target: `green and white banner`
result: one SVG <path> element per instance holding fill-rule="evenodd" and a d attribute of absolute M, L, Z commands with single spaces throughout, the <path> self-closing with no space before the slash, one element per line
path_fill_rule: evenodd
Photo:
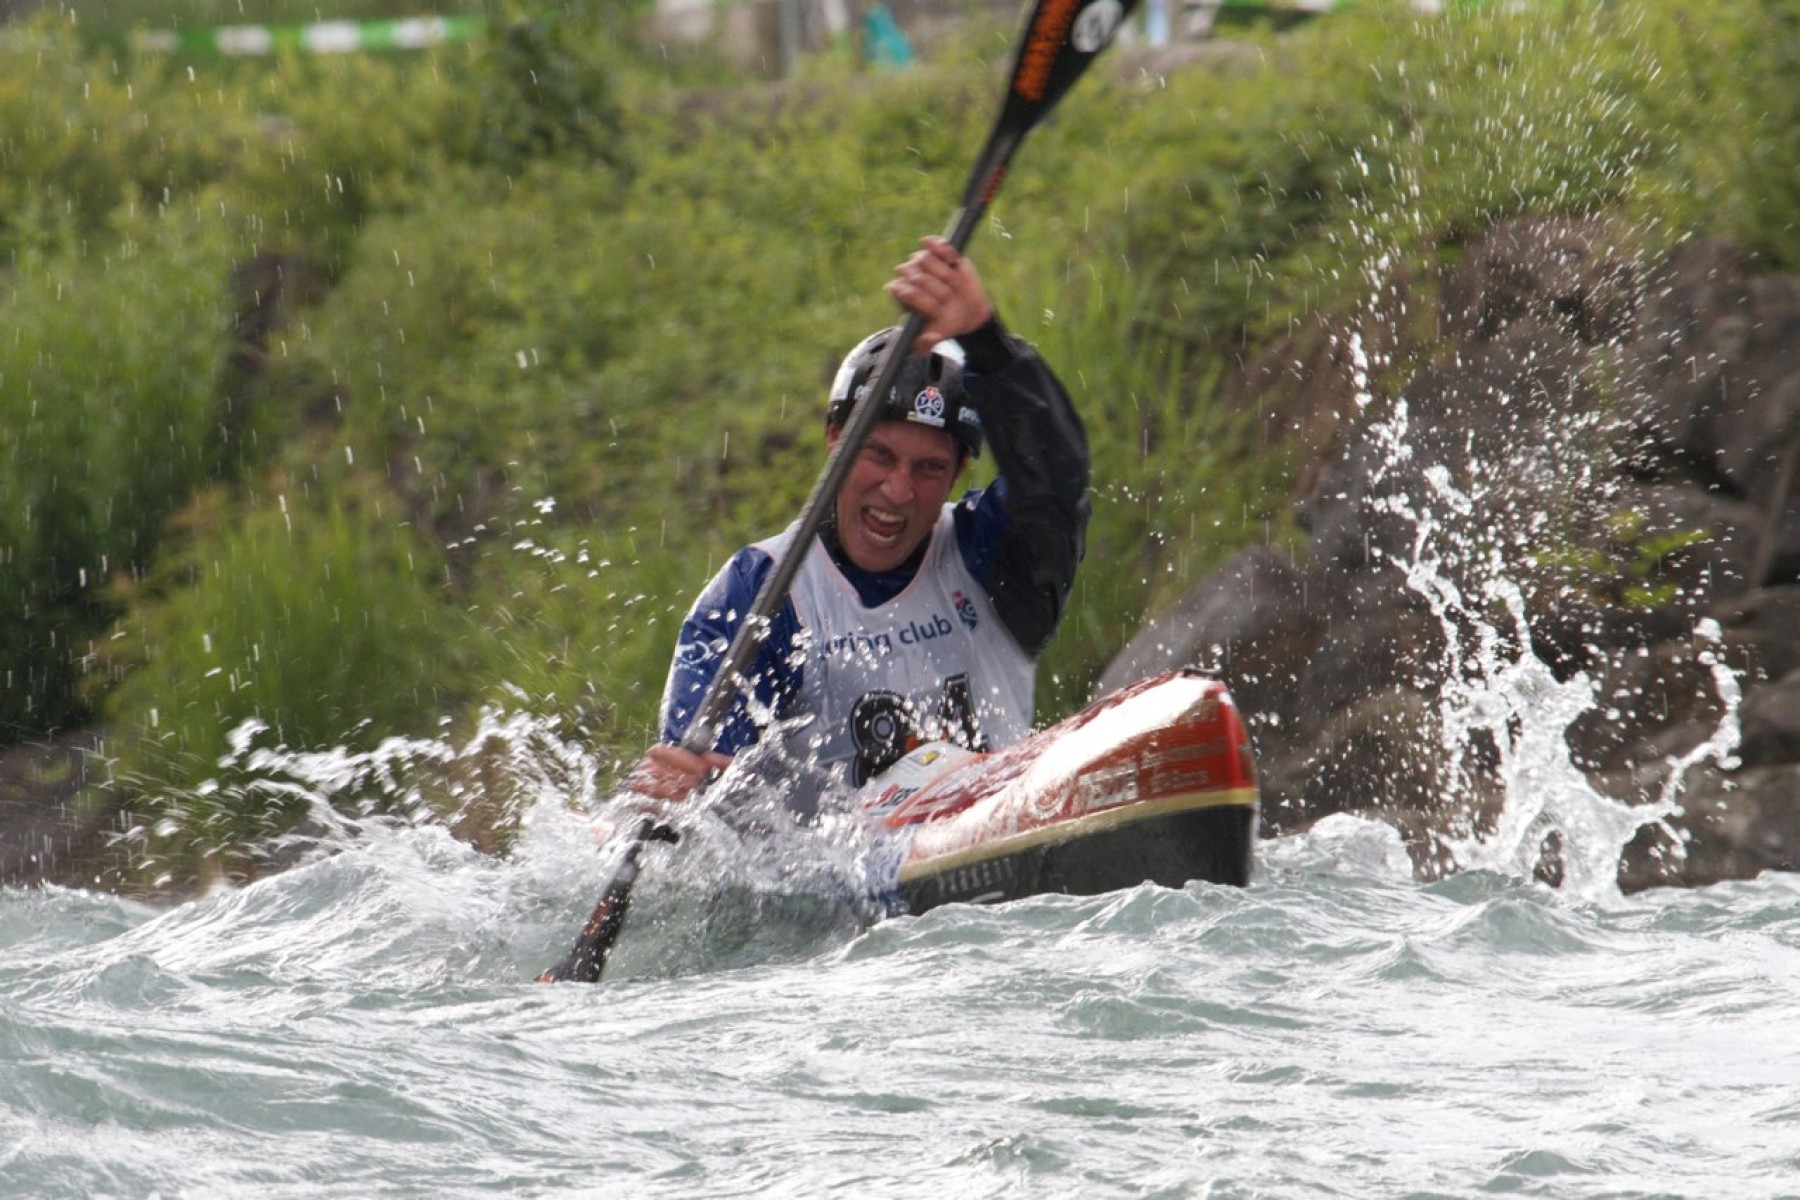
<path fill-rule="evenodd" d="M 184 31 L 162 30 L 141 32 L 133 38 L 133 48 L 145 52 L 215 53 L 230 56 L 256 56 L 287 52 L 337 54 L 369 51 L 410 50 L 470 39 L 483 31 L 480 18 L 448 16 L 372 21 L 334 20 L 301 25 L 239 25 Z"/>

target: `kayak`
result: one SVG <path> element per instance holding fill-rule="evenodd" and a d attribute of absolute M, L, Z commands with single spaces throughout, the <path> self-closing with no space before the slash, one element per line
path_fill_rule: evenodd
<path fill-rule="evenodd" d="M 1094 895 L 1151 882 L 1174 888 L 1193 881 L 1244 887 L 1250 880 L 1258 804 L 1253 757 L 1244 723 L 1223 683 L 1186 671 L 1153 676 L 1104 698 L 1081 712 L 994 753 L 978 753 L 944 742 L 920 745 L 851 797 L 851 814 L 863 821 L 873 852 L 865 899 L 889 914 L 918 913 L 952 902 L 993 903 L 1048 893 Z M 618 855 L 594 910 L 567 956 L 538 976 L 539 982 L 596 982 L 625 919 L 642 852 L 650 843 L 679 841 L 677 830 L 648 810 L 617 841 Z"/>
<path fill-rule="evenodd" d="M 1259 804 L 1253 757 L 1245 725 L 1224 684 L 1189 670 L 1146 678 L 998 752 L 981 754 L 945 742 L 919 746 L 858 792 L 854 803 L 878 840 L 885 845 L 887 904 L 915 914 L 946 903 L 994 903 L 1045 893 L 1092 895 L 1149 882 L 1174 887 L 1193 881 L 1240 886 L 1249 884 Z"/>

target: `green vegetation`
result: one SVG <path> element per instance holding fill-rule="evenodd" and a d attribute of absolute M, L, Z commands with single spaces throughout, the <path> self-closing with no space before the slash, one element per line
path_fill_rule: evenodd
<path fill-rule="evenodd" d="M 1566 595 L 1579 595 L 1591 601 L 1646 613 L 1669 609 L 1682 597 L 1681 564 L 1686 552 L 1705 546 L 1712 538 L 1706 530 L 1694 528 L 1651 529 L 1649 515 L 1641 508 L 1625 506 L 1606 514 L 1606 540 L 1602 546 L 1583 549 L 1566 544 L 1538 555 L 1539 565 L 1546 568 L 1557 589 Z"/>
<path fill-rule="evenodd" d="M 731 549 L 792 519 L 821 462 L 819 399 L 838 354 L 890 312 L 880 290 L 890 266 L 946 220 L 995 103 L 1012 30 L 981 23 L 907 73 L 863 75 L 835 57 L 778 87 L 747 80 L 705 53 L 671 61 L 598 0 L 534 15 L 487 3 L 488 39 L 420 54 L 177 64 L 95 48 L 52 12 L 0 73 L 0 717 L 7 741 L 103 722 L 136 812 L 193 811 L 245 791 L 195 786 L 217 774 L 230 731 L 255 716 L 289 745 L 367 747 L 390 735 L 472 728 L 485 705 L 532 706 L 602 753 L 630 757 L 651 734 L 669 644 L 688 599 Z M 1096 517 L 1074 609 L 1045 662 L 1041 717 L 1067 713 L 1141 619 L 1245 544 L 1288 537 L 1286 430 L 1234 399 L 1245 363 L 1318 335 L 1315 315 L 1352 314 L 1396 271 L 1424 280 L 1495 220 L 1522 214 L 1608 214 L 1650 249 L 1699 234 L 1731 236 L 1771 269 L 1800 267 L 1800 101 L 1791 85 L 1800 31 L 1783 3 L 1566 2 L 1420 18 L 1404 5 L 1366 4 L 1278 35 L 1264 32 L 1162 77 L 1116 52 L 1027 146 L 973 251 L 1011 323 L 1059 364 L 1088 420 L 1096 455 Z M 302 814 L 234 811 L 223 801 L 188 826 L 194 860 Z M 114 28 L 154 22 L 155 5 L 114 2 Z M 275 7 L 232 19 L 314 19 L 312 3 Z"/>

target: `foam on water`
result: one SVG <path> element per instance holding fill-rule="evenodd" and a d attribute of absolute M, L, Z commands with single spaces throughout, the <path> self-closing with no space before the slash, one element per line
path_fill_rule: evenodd
<path fill-rule="evenodd" d="M 1093 898 L 1047 897 L 989 909 L 954 906 L 867 926 L 793 919 L 787 945 L 756 944 L 755 929 L 667 932 L 659 925 L 724 919 L 704 898 L 780 877 L 690 875 L 679 853 L 647 865 L 644 924 L 627 937 L 642 967 L 598 987 L 533 985 L 585 914 L 592 877 L 564 878 L 564 864 L 600 861 L 584 823 L 555 804 L 533 814 L 511 858 L 478 854 L 433 824 L 379 821 L 289 871 L 161 909 L 68 891 L 0 893 L 0 1192 L 31 1197 L 178 1195 L 757 1195 L 1310 1196 L 1322 1194 L 1777 1194 L 1800 1168 L 1800 887 L 1788 876 L 1583 906 L 1510 874 L 1483 869 L 1420 885 L 1392 829 L 1345 816 L 1265 846 L 1252 888 L 1137 888 Z M 718 871 L 732 848 L 699 840 L 690 855 Z M 759 921 L 808 887 L 763 890 Z"/>

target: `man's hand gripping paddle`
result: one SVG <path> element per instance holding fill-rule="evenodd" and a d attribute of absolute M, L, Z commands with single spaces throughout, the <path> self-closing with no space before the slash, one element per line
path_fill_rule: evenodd
<path fill-rule="evenodd" d="M 971 173 L 959 207 L 944 237 L 960 254 L 1000 186 L 1015 151 L 1111 40 L 1136 0 L 1038 0 L 1020 36 L 1008 90 L 994 126 Z M 802 511 L 793 540 L 760 589 L 693 716 L 681 745 L 698 755 L 712 748 L 734 695 L 745 685 L 744 673 L 760 647 L 771 620 L 785 600 L 800 565 L 882 408 L 877 399 L 891 389 L 910 347 L 924 329 L 925 318 L 913 312 L 898 337 L 889 342 L 872 385 L 855 404 Z M 569 955 L 539 976 L 539 982 L 596 982 L 623 923 L 643 847 L 649 842 L 676 840 L 670 826 L 646 815 L 626 836 L 611 878 Z"/>

